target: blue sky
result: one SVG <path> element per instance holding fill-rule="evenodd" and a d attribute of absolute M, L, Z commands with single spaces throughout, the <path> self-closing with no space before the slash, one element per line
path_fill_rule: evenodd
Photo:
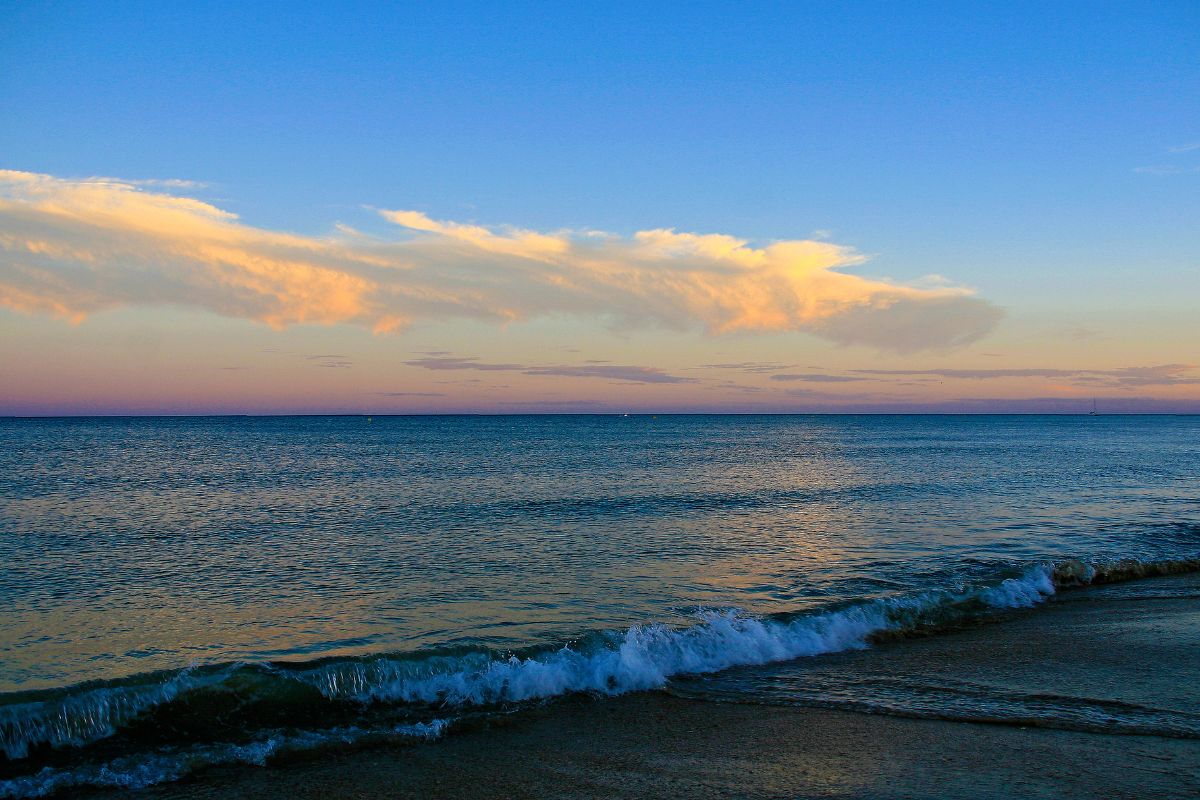
<path fill-rule="evenodd" d="M 544 230 L 601 230 L 623 235 L 649 229 L 731 234 L 755 244 L 812 238 L 850 247 L 870 258 L 857 272 L 904 282 L 939 274 L 1005 309 L 1007 325 L 1027 325 L 1025 361 L 1037 352 L 1038 330 L 1111 327 L 1111 335 L 1139 340 L 1129 357 L 1141 364 L 1178 362 L 1200 343 L 1189 318 L 1200 291 L 1196 222 L 1200 199 L 1200 132 L 1200 3 L 533 4 L 373 3 L 21 3 L 0 4 L 0 98 L 8 119 L 0 128 L 1 167 L 66 178 L 181 179 L 205 184 L 190 194 L 258 228 L 321 236 L 339 222 L 373 234 L 388 230 L 374 209 L 415 209 L 433 219 Z M 12 315 L 5 330 L 33 330 L 26 317 Z M 1169 353 L 1153 350 L 1163 338 L 1175 342 Z M 461 347 L 466 332 L 445 332 Z"/>

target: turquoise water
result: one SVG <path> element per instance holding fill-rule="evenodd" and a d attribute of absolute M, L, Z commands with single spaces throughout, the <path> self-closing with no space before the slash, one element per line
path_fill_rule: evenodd
<path fill-rule="evenodd" d="M 1052 565 L 1078 559 L 1073 581 L 1120 559 L 1149 564 L 1200 557 L 1200 417 L 862 416 L 538 416 L 532 417 L 344 417 L 0 420 L 0 797 L 90 783 L 136 786 L 180 776 L 205 763 L 264 760 L 276 752 L 328 743 L 442 735 L 467 718 L 580 691 L 602 694 L 662 687 L 684 676 L 864 647 L 879 633 L 965 622 L 999 610 L 1037 605 L 1064 583 Z"/>

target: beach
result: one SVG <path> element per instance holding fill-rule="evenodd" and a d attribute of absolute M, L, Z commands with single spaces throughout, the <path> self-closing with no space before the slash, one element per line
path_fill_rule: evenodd
<path fill-rule="evenodd" d="M 1089 3 L 303 3 L 117 2 L 0 2 L 0 145 L 0 602 L 0 800 L 292 800 L 844 798 L 1200 798 L 1200 239 L 1196 236 L 1200 1 Z"/>
<path fill-rule="evenodd" d="M 217 767 L 184 782 L 154 787 L 138 794 L 147 800 L 234 797 L 299 800 L 304 798 L 699 797 L 793 798 L 810 797 L 915 798 L 990 797 L 1194 797 L 1200 790 L 1200 739 L 1179 735 L 1138 735 L 1113 722 L 1111 733 L 1084 729 L 1068 720 L 969 722 L 752 702 L 712 702 L 674 696 L 667 690 L 600 699 L 576 696 L 524 710 L 426 744 L 335 752 L 259 767 Z M 1027 695 L 1080 701 L 1115 709 L 1169 712 L 1176 720 L 1200 721 L 1200 575 L 1140 580 L 1064 593 L 1038 609 L 1016 612 L 987 624 L 925 637 L 879 643 L 867 650 L 821 656 L 763 670 L 795 667 L 928 675 L 933 680 L 1020 686 Z M 89 797 L 114 796 L 109 792 L 88 792 Z"/>
<path fill-rule="evenodd" d="M 0 630 L 0 799 L 119 792 L 152 797 L 387 798 L 394 796 L 1061 796 L 1194 794 L 1200 736 L 1198 588 L 1200 535 L 1194 490 L 1199 463 L 1194 417 L 683 417 L 502 417 L 311 417 L 9 421 L 0 424 L 2 563 L 8 565 Z"/>
<path fill-rule="evenodd" d="M 584 417 L 323 418 L 17 420 L 1 423 L 0 561 L 8 567 L 0 605 L 0 799 L 125 791 L 147 797 L 708 796 L 1000 796 L 1189 795 L 1197 771 L 1200 535 L 1194 490 L 1199 467 L 1195 418 Z"/>

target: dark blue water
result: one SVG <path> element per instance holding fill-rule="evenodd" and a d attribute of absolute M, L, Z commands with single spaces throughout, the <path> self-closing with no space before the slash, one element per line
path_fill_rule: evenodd
<path fill-rule="evenodd" d="M 861 647 L 879 632 L 960 621 L 998 609 L 1036 605 L 1062 582 L 1052 566 L 1075 558 L 1084 572 L 1124 559 L 1149 564 L 1200 557 L 1200 417 L 538 416 L 0 420 L 0 779 L 0 796 L 90 782 L 138 785 L 179 776 L 204 762 L 261 760 L 277 750 L 337 739 L 435 735 L 465 716 L 577 691 L 611 693 L 662 686 L 673 677 Z"/>

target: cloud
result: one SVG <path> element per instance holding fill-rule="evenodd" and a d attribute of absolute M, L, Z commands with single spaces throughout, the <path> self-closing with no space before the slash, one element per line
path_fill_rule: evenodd
<path fill-rule="evenodd" d="M 749 393 L 762 393 L 768 390 L 761 386 L 741 384 L 733 381 L 720 381 L 708 384 L 705 388 L 711 390 L 728 390 Z"/>
<path fill-rule="evenodd" d="M 672 375 L 657 368 L 635 366 L 603 364 L 534 366 L 508 363 L 494 363 L 484 362 L 472 357 L 428 357 L 403 362 L 407 365 L 433 370 L 470 370 L 519 372 L 527 375 L 600 378 L 642 383 L 670 384 L 693 383 L 696 379 Z"/>
<path fill-rule="evenodd" d="M 1184 153 L 1193 151 L 1200 150 L 1200 142 L 1193 142 L 1168 148 L 1168 152 L 1174 154 Z"/>
<path fill-rule="evenodd" d="M 377 392 L 376 394 L 381 396 L 394 398 L 415 397 L 423 398 L 442 397 L 447 396 L 443 393 L 435 392 L 408 392 L 399 391 L 395 392 Z"/>
<path fill-rule="evenodd" d="M 524 370 L 525 375 L 547 375 L 573 377 L 593 377 L 632 382 L 664 384 L 694 383 L 696 379 L 668 374 L 657 368 L 619 365 L 585 365 L 581 366 L 565 366 L 537 367 Z"/>
<path fill-rule="evenodd" d="M 1019 368 L 1015 369 L 856 369 L 850 371 L 860 375 L 895 376 L 932 375 L 948 378 L 984 380 L 988 379 L 1021 377 L 1043 377 L 1048 378 L 1071 377 L 1082 373 L 1078 370 L 1029 368 Z"/>
<path fill-rule="evenodd" d="M 572 408 L 577 407 L 588 408 L 604 407 L 608 404 L 596 400 L 578 399 L 557 400 L 548 399 L 544 400 L 524 401 L 501 401 L 498 405 L 513 407 L 552 408 Z"/>
<path fill-rule="evenodd" d="M 762 362 L 745 361 L 741 362 L 706 364 L 700 366 L 704 369 L 735 370 L 751 373 L 769 373 L 793 367 L 797 365 L 778 362 Z"/>
<path fill-rule="evenodd" d="M 481 362 L 477 357 L 432 356 L 403 362 L 407 365 L 432 370 L 444 370 L 448 371 L 457 370 L 500 371 L 525 371 L 528 367 L 520 364 L 504 363 L 493 363 Z"/>
<path fill-rule="evenodd" d="M 813 373 L 802 373 L 798 374 L 788 373 L 772 374 L 769 379 L 773 381 L 790 382 L 802 382 L 835 383 L 870 380 L 866 377 Z"/>
<path fill-rule="evenodd" d="M 619 326 L 652 325 L 720 333 L 736 331 L 802 331 L 834 341 L 902 351 L 949 347 L 975 340 L 990 332 L 1001 312 L 966 289 L 949 286 L 916 287 L 848 274 L 842 270 L 865 261 L 854 249 L 809 240 L 779 241 L 758 248 L 730 236 L 647 229 L 628 237 L 592 231 L 543 232 L 438 221 L 416 211 L 384 210 L 377 213 L 398 227 L 390 238 L 371 237 L 339 225 L 328 236 L 305 236 L 249 226 L 231 213 L 203 201 L 151 185 L 108 178 L 68 179 L 26 172 L 0 171 L 0 304 L 23 311 L 51 314 L 78 321 L 95 312 L 129 306 L 186 306 L 281 327 L 297 323 L 356 324 L 381 332 L 398 330 L 416 322 L 464 318 L 502 323 L 559 314 L 596 316 Z"/>
<path fill-rule="evenodd" d="M 952 379 L 983 380 L 1010 378 L 1043 378 L 1066 379 L 1103 386 L 1120 387 L 1159 385 L 1187 385 L 1200 384 L 1200 377 L 1192 377 L 1185 374 L 1194 369 L 1196 365 L 1182 364 L 1167 364 L 1145 367 L 1128 367 L 1105 370 L 1085 369 L 1018 368 L 1010 369 L 863 369 L 851 370 L 854 374 L 877 376 L 922 376 L 929 375 Z"/>
<path fill-rule="evenodd" d="M 1195 365 L 1181 364 L 1168 364 L 1148 367 L 1130 367 L 1094 373 L 1110 380 L 1110 385 L 1125 386 L 1170 385 L 1200 385 L 1200 377 L 1190 377 L 1183 374 L 1195 369 Z"/>
<path fill-rule="evenodd" d="M 326 368 L 347 369 L 353 367 L 353 361 L 346 356 L 335 354 L 321 355 L 316 354 L 312 355 L 305 355 L 304 359 L 313 363 L 314 366 Z"/>
<path fill-rule="evenodd" d="M 1142 174 L 1161 176 L 1179 175 L 1200 173 L 1200 166 L 1157 165 L 1151 165 L 1134 168 L 1134 172 Z"/>
<path fill-rule="evenodd" d="M 790 388 L 783 391 L 784 396 L 803 398 L 809 400 L 842 403 L 853 403 L 870 402 L 883 400 L 896 401 L 900 399 L 887 394 L 874 392 L 848 393 L 836 393 L 806 388 Z"/>

